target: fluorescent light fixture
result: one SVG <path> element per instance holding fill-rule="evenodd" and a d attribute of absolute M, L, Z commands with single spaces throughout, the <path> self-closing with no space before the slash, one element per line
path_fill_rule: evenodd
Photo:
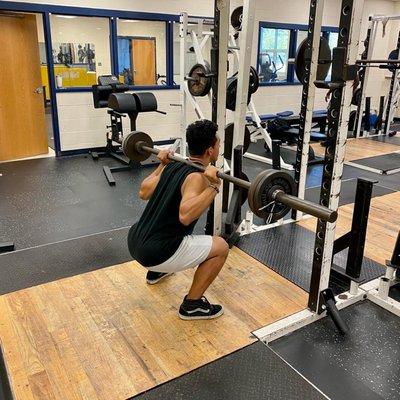
<path fill-rule="evenodd" d="M 76 16 L 66 15 L 56 15 L 57 18 L 73 19 L 77 18 Z"/>
<path fill-rule="evenodd" d="M 134 20 L 124 20 L 120 19 L 121 22 L 128 23 L 136 23 L 140 21 Z"/>

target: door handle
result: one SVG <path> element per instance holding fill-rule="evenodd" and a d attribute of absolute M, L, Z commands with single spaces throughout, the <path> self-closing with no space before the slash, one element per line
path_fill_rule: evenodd
<path fill-rule="evenodd" d="M 39 94 L 43 94 L 43 87 L 37 87 L 34 91 L 34 93 Z"/>

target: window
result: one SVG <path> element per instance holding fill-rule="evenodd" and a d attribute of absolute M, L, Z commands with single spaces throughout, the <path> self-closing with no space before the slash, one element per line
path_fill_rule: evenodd
<path fill-rule="evenodd" d="M 97 77 L 100 75 L 111 74 L 111 66 L 109 30 L 109 21 L 107 18 L 89 17 L 82 17 L 66 15 L 57 15 L 51 14 L 52 47 L 54 67 L 54 71 L 56 78 L 56 87 L 60 89 L 74 87 L 89 87 L 97 82 Z"/>
<path fill-rule="evenodd" d="M 265 85 L 274 84 L 298 84 L 299 82 L 295 74 L 293 62 L 288 61 L 295 58 L 298 49 L 303 40 L 308 37 L 307 26 L 303 25 L 295 25 L 260 22 L 258 57 L 258 71 L 260 75 L 260 82 Z M 324 36 L 328 38 L 331 48 L 336 47 L 338 36 L 337 29 L 324 27 L 322 30 Z"/>
<path fill-rule="evenodd" d="M 338 32 L 329 32 L 329 36 L 328 40 L 330 48 L 332 49 L 336 47 L 337 47 L 338 43 Z"/>
<path fill-rule="evenodd" d="M 301 30 L 297 31 L 297 36 L 296 49 L 296 53 L 302 42 L 306 39 L 307 39 L 308 33 L 307 31 L 306 31 Z"/>
<path fill-rule="evenodd" d="M 329 45 L 331 49 L 332 52 L 333 48 L 337 47 L 338 43 L 338 32 L 329 32 L 327 37 Z M 329 81 L 331 80 L 332 66 L 331 66 L 328 73 L 326 80 Z"/>
<path fill-rule="evenodd" d="M 120 81 L 130 85 L 144 86 L 167 85 L 166 50 L 166 23 L 163 21 L 146 21 L 119 19 L 117 24 L 118 42 L 118 73 Z"/>
<path fill-rule="evenodd" d="M 261 78 L 261 82 L 287 82 L 290 38 L 290 30 L 270 28 L 262 27 L 260 34 L 259 71 Z"/>

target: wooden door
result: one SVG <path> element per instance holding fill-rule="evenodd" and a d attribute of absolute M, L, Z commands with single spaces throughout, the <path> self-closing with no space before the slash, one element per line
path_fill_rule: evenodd
<path fill-rule="evenodd" d="M 48 148 L 42 87 L 38 39 L 35 15 L 21 14 L 0 14 L 0 36 L 2 40 L 0 55 L 0 161 L 10 160 L 48 153 Z"/>
<path fill-rule="evenodd" d="M 132 39 L 132 59 L 134 82 L 135 85 L 156 85 L 156 43 L 155 39 L 151 38 L 144 38 L 142 39 Z"/>

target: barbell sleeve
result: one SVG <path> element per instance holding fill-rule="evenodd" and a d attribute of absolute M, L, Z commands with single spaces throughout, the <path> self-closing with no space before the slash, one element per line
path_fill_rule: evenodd
<path fill-rule="evenodd" d="M 273 196 L 276 201 L 286 205 L 292 208 L 331 223 L 336 222 L 338 215 L 338 213 L 326 207 L 313 202 L 290 195 L 287 194 L 282 191 L 278 190 Z"/>
<path fill-rule="evenodd" d="M 321 205 L 287 194 L 281 190 L 277 190 L 273 195 L 273 200 L 284 205 L 302 212 L 309 214 L 325 221 L 333 223 L 337 220 L 337 212 Z M 249 190 L 251 186 L 250 182 L 241 179 L 222 172 L 218 172 L 217 175 L 220 179 L 225 180 L 245 189 Z M 186 165 L 191 166 L 202 172 L 206 171 L 205 167 L 175 154 L 169 154 L 168 157 L 171 160 L 186 164 Z M 146 152 L 158 155 L 161 150 L 147 146 L 145 142 L 136 142 L 136 150 L 139 152 Z"/>
<path fill-rule="evenodd" d="M 361 59 L 356 61 L 356 64 L 399 64 L 400 62 L 400 60 L 392 60 L 388 59 L 386 60 L 382 60 L 376 59 L 378 60 L 368 59 L 365 60 Z"/>

